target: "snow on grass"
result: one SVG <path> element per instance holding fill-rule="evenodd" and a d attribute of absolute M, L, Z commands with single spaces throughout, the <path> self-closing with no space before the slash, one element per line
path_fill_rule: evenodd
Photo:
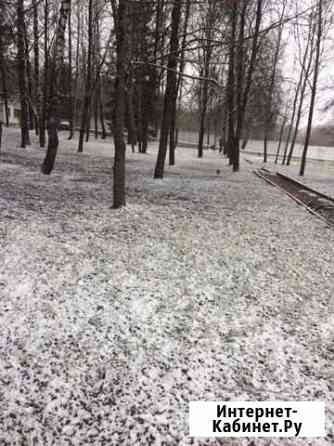
<path fill-rule="evenodd" d="M 156 146 L 147 156 L 128 154 L 128 206 L 120 211 L 112 210 L 112 158 L 103 156 L 75 156 L 75 142 L 64 142 L 54 174 L 47 178 L 38 173 L 43 152 L 32 148 L 25 152 L 15 148 L 14 143 L 0 155 L 0 245 L 2 262 L 0 270 L 0 379 L 1 385 L 0 444 L 69 445 L 195 445 L 218 444 L 214 440 L 191 440 L 188 435 L 188 403 L 192 400 L 325 400 L 327 408 L 327 435 L 326 439 L 254 440 L 255 446 L 302 445 L 323 446 L 333 444 L 334 348 L 333 257 L 334 233 L 288 198 L 253 175 L 246 164 L 241 173 L 233 174 L 218 154 L 206 153 L 204 160 L 196 160 L 194 150 L 177 151 L 177 166 L 167 169 L 165 180 L 152 180 Z M 245 446 L 251 445 L 251 439 L 225 440 L 219 444 Z M 106 149 L 108 143 L 92 143 L 99 154 L 99 144 Z"/>
<path fill-rule="evenodd" d="M 300 160 L 292 160 L 290 166 L 282 165 L 280 163 L 276 164 L 271 160 L 267 163 L 262 163 L 262 159 L 259 157 L 252 157 L 247 156 L 252 159 L 254 163 L 261 164 L 262 166 L 274 171 L 290 176 L 316 190 L 332 197 L 334 197 L 334 165 L 333 161 L 328 162 L 322 161 L 307 160 L 305 171 L 305 174 L 302 178 L 299 174 L 300 168 Z"/>

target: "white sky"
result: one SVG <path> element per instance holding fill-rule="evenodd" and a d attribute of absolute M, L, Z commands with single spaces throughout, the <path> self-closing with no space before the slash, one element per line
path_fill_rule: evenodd
<path fill-rule="evenodd" d="M 315 108 L 314 112 L 313 125 L 319 125 L 326 124 L 330 122 L 334 123 L 334 106 L 326 112 L 323 110 L 326 104 L 332 100 L 334 103 L 334 67 L 333 63 L 334 57 L 334 32 L 332 24 L 332 29 L 324 43 L 321 67 L 319 77 Z M 298 48 L 294 36 L 292 25 L 287 25 L 284 35 L 284 39 L 286 46 L 283 65 L 282 67 L 284 76 L 292 80 L 298 81 L 300 70 L 299 66 L 294 63 L 295 56 L 298 52 Z M 308 111 L 307 107 L 310 89 L 308 89 L 305 105 L 305 110 L 301 126 L 306 126 Z M 304 10 L 311 1 L 303 1 L 297 5 Z M 289 97 L 294 96 L 288 93 L 291 81 L 285 83 L 284 89 Z M 312 81 L 313 75 L 310 80 Z"/>

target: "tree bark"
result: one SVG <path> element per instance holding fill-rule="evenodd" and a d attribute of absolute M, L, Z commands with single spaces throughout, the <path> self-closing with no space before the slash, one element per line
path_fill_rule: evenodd
<path fill-rule="evenodd" d="M 244 34 L 245 28 L 246 12 L 247 2 L 243 0 L 242 7 L 240 12 L 239 25 L 238 50 L 237 53 L 237 123 L 235 135 L 235 140 L 233 146 L 233 154 L 232 158 L 233 166 L 233 171 L 238 172 L 240 165 L 240 139 L 242 135 L 243 123 L 245 111 L 243 107 L 243 95 L 244 73 Z"/>
<path fill-rule="evenodd" d="M 17 0 L 17 46 L 18 50 L 17 54 L 18 72 L 20 98 L 21 112 L 20 116 L 21 134 L 21 147 L 24 148 L 30 144 L 29 130 L 28 121 L 28 112 L 27 99 L 28 95 L 27 91 L 26 74 L 25 49 L 25 28 L 24 5 L 24 0 Z"/>
<path fill-rule="evenodd" d="M 27 79 L 27 99 L 28 121 L 28 126 L 29 130 L 34 130 L 34 124 L 35 118 L 33 109 L 32 104 L 33 92 L 32 69 L 30 60 L 29 47 L 29 41 L 25 24 L 24 21 L 24 32 L 25 54 L 26 75 Z"/>
<path fill-rule="evenodd" d="M 181 112 L 182 104 L 183 82 L 183 75 L 185 67 L 185 55 L 187 40 L 187 34 L 189 22 L 190 14 L 191 0 L 187 0 L 186 4 L 184 22 L 182 36 L 181 50 L 180 61 L 180 70 L 179 68 L 180 73 L 178 79 L 177 91 L 178 93 L 178 104 L 177 108 L 178 112 Z M 178 127 L 177 116 L 176 118 L 175 140 L 174 155 L 174 165 L 175 163 L 175 149 L 178 143 L 179 128 Z"/>
<path fill-rule="evenodd" d="M 45 127 L 47 118 L 48 98 L 48 91 L 49 65 L 48 42 L 48 29 L 49 9 L 49 5 L 48 0 L 45 0 L 44 9 L 44 65 L 43 88 L 43 101 L 41 113 L 40 123 L 39 137 L 40 147 L 43 148 L 45 147 L 46 139 L 46 129 Z"/>
<path fill-rule="evenodd" d="M 81 9 L 78 1 L 76 9 L 76 15 L 77 25 L 76 29 L 77 37 L 76 45 L 75 66 L 75 70 L 74 89 L 74 93 L 73 116 L 73 123 L 74 129 L 77 124 L 78 120 L 78 99 L 79 93 L 78 95 L 79 76 L 80 66 L 79 68 L 80 56 L 81 31 L 81 13 L 80 15 Z"/>
<path fill-rule="evenodd" d="M 240 153 L 239 140 L 242 134 L 244 125 L 246 111 L 248 103 L 249 95 L 253 80 L 253 76 L 256 66 L 259 48 L 258 44 L 260 35 L 260 28 L 262 20 L 262 14 L 263 4 L 264 0 L 257 0 L 256 16 L 254 34 L 253 38 L 249 64 L 246 76 L 245 77 L 245 83 L 243 96 L 238 119 L 239 123 L 235 141 L 233 147 L 235 152 L 233 166 L 234 171 L 239 171 L 239 161 Z"/>
<path fill-rule="evenodd" d="M 52 57 L 50 84 L 50 94 L 48 118 L 48 146 L 46 156 L 42 165 L 41 170 L 43 174 L 50 174 L 53 170 L 58 148 L 59 140 L 58 141 L 59 111 L 60 101 L 59 94 L 60 74 L 64 59 L 65 35 L 66 26 L 71 6 L 71 0 L 62 0 L 60 9 L 58 25 L 57 25 L 55 41 Z"/>
<path fill-rule="evenodd" d="M 99 97 L 99 103 L 100 115 L 99 113 L 100 118 L 101 130 L 102 132 L 101 137 L 102 139 L 106 139 L 106 132 L 104 116 L 103 94 L 103 79 L 99 73 L 98 87 Z"/>
<path fill-rule="evenodd" d="M 308 47 L 310 43 L 310 53 L 308 62 L 306 68 L 305 67 L 305 62 L 302 66 L 301 77 L 304 77 L 301 89 L 296 121 L 291 142 L 289 153 L 287 159 L 287 165 L 290 165 L 291 160 L 293 153 L 296 141 L 300 123 L 305 95 L 306 88 L 308 83 L 312 66 L 312 55 L 314 47 L 314 34 L 315 30 L 313 26 L 310 26 L 310 33 L 308 39 L 308 43 L 307 47 Z M 304 63 L 308 57 L 304 57 Z M 305 49 L 307 55 L 308 48 Z"/>
<path fill-rule="evenodd" d="M 275 164 L 277 164 L 279 158 L 282 141 L 284 131 L 286 124 L 287 119 L 288 118 L 284 117 L 281 127 L 280 131 L 279 140 L 278 144 L 277 149 L 275 160 Z"/>
<path fill-rule="evenodd" d="M 216 0 L 209 0 L 208 10 L 206 19 L 205 28 L 205 32 L 206 44 L 204 48 L 204 52 L 203 56 L 204 61 L 203 72 L 204 80 L 202 81 L 200 99 L 200 117 L 199 130 L 198 153 L 198 157 L 201 158 L 203 157 L 203 148 L 205 129 L 205 124 L 208 105 L 209 91 L 209 83 L 208 79 L 210 74 L 210 67 L 212 51 L 212 31 L 215 19 L 215 12 Z"/>
<path fill-rule="evenodd" d="M 69 140 L 73 139 L 74 133 L 74 108 L 73 85 L 73 69 L 72 46 L 72 19 L 71 8 L 68 17 L 68 71 L 69 93 L 69 105 L 70 109 L 69 124 L 70 129 L 69 130 L 69 134 L 68 138 Z M 79 36 L 76 37 L 79 39 Z"/>
<path fill-rule="evenodd" d="M 227 144 L 226 151 L 229 158 L 229 164 L 231 165 L 233 162 L 233 158 L 235 139 L 235 110 L 234 112 L 235 104 L 235 61 L 236 53 L 235 49 L 237 18 L 237 6 L 234 2 L 231 7 L 230 20 L 231 27 L 229 47 L 228 77 L 227 84 L 227 120 L 228 122 L 227 127 L 228 131 Z"/>
<path fill-rule="evenodd" d="M 81 124 L 79 138 L 78 152 L 81 153 L 83 152 L 83 146 L 85 131 L 88 133 L 90 126 L 88 119 L 90 119 L 90 111 L 91 96 L 92 62 L 93 24 L 93 0 L 89 0 L 89 7 L 88 30 L 88 46 L 87 65 L 87 69 L 84 100 L 82 111 Z"/>
<path fill-rule="evenodd" d="M 116 67 L 117 72 L 116 76 L 115 103 L 114 132 L 115 157 L 113 170 L 114 174 L 113 183 L 113 208 L 117 209 L 126 205 L 125 186 L 126 179 L 125 162 L 125 157 L 126 147 L 124 139 L 125 114 L 126 104 L 126 81 L 127 59 L 127 36 L 128 14 L 128 0 L 119 0 L 118 10 L 114 12 L 114 18 L 117 38 L 116 47 L 117 60 Z"/>
<path fill-rule="evenodd" d="M 265 121 L 264 144 L 264 163 L 268 162 L 267 161 L 268 153 L 268 146 L 269 128 L 272 121 L 272 107 L 273 97 L 276 79 L 277 71 L 277 67 L 281 48 L 281 44 L 283 28 L 283 24 L 279 27 L 277 43 L 274 56 L 273 64 L 273 68 L 270 82 L 269 93 L 269 97 L 267 107 L 267 111 Z M 285 11 L 285 2 L 280 19 L 282 21 Z"/>
<path fill-rule="evenodd" d="M 300 176 L 304 176 L 306 164 L 307 152 L 309 144 L 311 134 L 314 109 L 316 95 L 317 89 L 318 78 L 320 66 L 320 58 L 322 35 L 322 14 L 323 0 L 318 0 L 318 17 L 317 32 L 316 51 L 314 69 L 314 73 L 312 86 L 311 93 L 311 97 L 306 135 L 304 145 L 301 163 L 300 172 Z"/>
<path fill-rule="evenodd" d="M 0 67 L 2 82 L 3 97 L 5 109 L 5 122 L 7 127 L 9 126 L 8 99 L 7 77 L 7 72 L 4 54 L 4 47 L 2 35 L 1 30 L 0 31 Z"/>
<path fill-rule="evenodd" d="M 177 65 L 178 35 L 182 6 L 178 0 L 174 0 L 173 5 L 171 25 L 170 51 L 168 59 L 168 63 L 167 82 L 164 100 L 164 104 L 160 135 L 159 150 L 154 174 L 154 178 L 163 178 L 165 161 L 167 150 L 168 137 L 172 120 L 172 115 L 174 110 L 175 94 L 177 79 L 176 71 Z"/>
<path fill-rule="evenodd" d="M 39 42 L 38 11 L 39 5 L 37 0 L 33 0 L 32 4 L 33 6 L 33 24 L 34 46 L 34 93 L 35 91 L 34 97 L 36 108 L 36 133 L 39 134 L 40 127 L 41 109 L 41 100 L 40 83 L 39 52 Z"/>

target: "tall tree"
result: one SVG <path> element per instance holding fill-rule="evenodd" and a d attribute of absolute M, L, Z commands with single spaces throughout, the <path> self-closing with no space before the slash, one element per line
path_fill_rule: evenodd
<path fill-rule="evenodd" d="M 60 104 L 59 89 L 60 85 L 60 76 L 64 60 L 65 36 L 66 27 L 71 6 L 71 0 L 62 0 L 61 3 L 59 15 L 59 20 L 57 25 L 54 45 L 52 53 L 50 80 L 50 92 L 48 116 L 48 146 L 46 156 L 41 168 L 42 173 L 46 174 L 50 174 L 53 170 L 59 144 L 58 135 L 58 128 L 60 120 L 59 112 Z"/>
<path fill-rule="evenodd" d="M 267 163 L 268 151 L 268 141 L 270 126 L 272 122 L 273 115 L 272 108 L 273 99 L 277 75 L 278 62 L 281 49 L 282 35 L 284 26 L 283 22 L 283 18 L 285 13 L 286 5 L 286 0 L 284 0 L 281 14 L 280 19 L 280 25 L 278 29 L 278 34 L 276 46 L 273 60 L 273 64 L 271 77 L 270 82 L 268 100 L 266 106 L 265 122 L 264 129 L 264 162 Z"/>
<path fill-rule="evenodd" d="M 4 46 L 3 31 L 2 27 L 0 27 L 0 68 L 2 83 L 2 96 L 4 101 L 5 111 L 5 120 L 6 126 L 9 126 L 9 115 L 8 110 L 9 112 L 8 103 L 8 97 L 7 76 L 6 63 Z"/>
<path fill-rule="evenodd" d="M 230 26 L 228 52 L 229 53 L 228 60 L 228 69 L 227 90 L 226 94 L 227 116 L 227 130 L 228 134 L 227 141 L 227 153 L 229 157 L 230 164 L 233 164 L 233 156 L 235 141 L 235 98 L 236 84 L 235 80 L 236 48 L 236 39 L 237 17 L 238 10 L 236 2 L 233 2 L 229 11 L 229 18 Z"/>
<path fill-rule="evenodd" d="M 29 130 L 28 121 L 28 95 L 26 77 L 26 69 L 25 46 L 25 23 L 24 0 L 17 0 L 17 56 L 18 72 L 19 86 L 20 98 L 21 112 L 20 116 L 21 134 L 21 147 L 24 148 L 30 144 Z"/>
<path fill-rule="evenodd" d="M 125 157 L 126 147 L 124 139 L 125 114 L 126 104 L 126 75 L 128 63 L 127 58 L 127 52 L 128 46 L 127 42 L 128 14 L 129 6 L 127 0 L 119 0 L 118 9 L 113 1 L 113 12 L 116 31 L 116 54 L 117 58 L 116 67 L 115 103 L 114 124 L 114 135 L 115 155 L 113 171 L 113 207 L 117 209 L 125 205 L 126 201 L 125 192 L 126 171 L 125 173 Z"/>
<path fill-rule="evenodd" d="M 48 47 L 49 17 L 49 0 L 45 0 L 44 7 L 44 54 L 43 80 L 43 100 L 40 119 L 39 140 L 41 149 L 45 147 L 46 139 L 46 121 L 47 117 L 48 97 L 49 87 L 48 89 L 49 71 L 49 51 Z"/>
<path fill-rule="evenodd" d="M 256 7 L 255 22 L 254 31 L 249 59 L 248 69 L 247 69 L 244 82 L 244 90 L 243 95 L 239 98 L 242 99 L 241 104 L 238 105 L 239 111 L 239 115 L 238 119 L 239 123 L 238 128 L 238 132 L 235 139 L 233 147 L 233 170 L 238 172 L 239 168 L 240 151 L 239 142 L 239 138 L 241 137 L 244 125 L 246 111 L 249 99 L 249 96 L 251 89 L 259 51 L 260 27 L 262 22 L 263 14 L 263 6 L 264 0 L 257 0 Z"/>
<path fill-rule="evenodd" d="M 33 38 L 34 54 L 34 97 L 36 109 L 36 117 L 35 115 L 36 123 L 36 133 L 39 133 L 39 124 L 41 113 L 41 103 L 40 80 L 40 72 L 39 59 L 40 61 L 39 52 L 39 19 L 38 15 L 39 11 L 39 3 L 37 0 L 33 0 L 32 4 L 33 6 L 33 32 L 34 40 Z"/>
<path fill-rule="evenodd" d="M 315 101 L 317 90 L 318 78 L 320 67 L 320 58 L 322 38 L 323 24 L 323 0 L 318 0 L 317 9 L 317 30 L 316 47 L 316 51 L 314 65 L 314 70 L 313 81 L 311 89 L 311 96 L 306 134 L 305 138 L 300 169 L 300 176 L 303 176 L 305 172 L 307 153 L 311 134 L 313 117 L 314 111 Z"/>
<path fill-rule="evenodd" d="M 178 35 L 181 16 L 182 6 L 181 2 L 177 0 L 174 0 L 172 13 L 171 24 L 170 50 L 168 58 L 167 75 L 167 83 L 165 92 L 163 114 L 160 132 L 160 138 L 158 155 L 154 174 L 154 178 L 163 178 L 164 168 L 167 151 L 168 137 L 170 131 L 172 120 L 172 114 L 176 111 L 176 107 L 174 105 L 177 98 L 175 93 L 177 82 L 177 54 L 179 43 Z"/>
<path fill-rule="evenodd" d="M 68 139 L 71 140 L 74 135 L 74 106 L 73 83 L 73 61 L 72 52 L 73 54 L 72 47 L 72 18 L 71 7 L 70 9 L 68 19 L 68 72 L 69 94 L 69 104 L 70 110 L 69 119 L 70 131 Z M 79 39 L 79 36 L 76 37 Z"/>
<path fill-rule="evenodd" d="M 82 111 L 80 131 L 79 135 L 79 139 L 78 152 L 83 152 L 83 144 L 85 131 L 90 127 L 88 120 L 90 120 L 90 107 L 91 103 L 92 83 L 92 58 L 93 36 L 93 0 L 89 0 L 88 7 L 88 47 L 87 62 L 86 77 L 84 99 Z"/>
<path fill-rule="evenodd" d="M 292 134 L 292 138 L 288 155 L 286 162 L 287 165 L 290 165 L 297 137 L 298 132 L 304 104 L 305 96 L 306 89 L 310 81 L 312 65 L 314 49 L 314 35 L 316 31 L 315 27 L 311 20 L 308 33 L 306 50 L 305 51 L 304 62 L 301 67 L 300 79 L 301 87 L 299 99 L 299 104 L 296 110 L 296 120 Z M 308 51 L 309 46 L 309 55 L 307 55 Z"/>
<path fill-rule="evenodd" d="M 204 29 L 204 36 L 203 59 L 202 75 L 205 79 L 201 82 L 200 93 L 200 120 L 199 124 L 198 157 L 203 158 L 203 147 L 205 128 L 205 123 L 208 105 L 209 93 L 209 84 L 210 66 L 213 47 L 212 40 L 212 36 L 215 22 L 217 17 L 216 0 L 208 0 L 208 7 L 205 20 Z"/>

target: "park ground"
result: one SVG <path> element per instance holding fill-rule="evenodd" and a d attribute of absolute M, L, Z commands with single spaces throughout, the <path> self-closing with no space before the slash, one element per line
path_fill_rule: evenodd
<path fill-rule="evenodd" d="M 328 446 L 334 444 L 334 231 L 282 193 L 256 177 L 251 170 L 260 164 L 254 156 L 252 165 L 243 159 L 241 173 L 232 173 L 225 160 L 216 152 L 205 152 L 204 160 L 198 160 L 192 149 L 177 149 L 177 166 L 166 168 L 165 180 L 152 180 L 157 147 L 152 144 L 147 155 L 127 153 L 127 206 L 120 210 L 112 210 L 112 142 L 89 142 L 83 155 L 75 154 L 75 142 L 63 140 L 54 173 L 48 177 L 41 174 L 39 169 L 44 153 L 35 146 L 24 150 L 17 148 L 20 133 L 11 131 L 5 134 L 0 159 L 0 383 L 0 445 L 139 445 Z M 223 441 L 190 438 L 188 434 L 188 403 L 195 400 L 318 400 L 326 402 L 326 438 L 306 439 L 227 439 Z M 327 193 L 334 192 L 331 165 L 311 163 L 305 181 L 323 183 Z"/>

